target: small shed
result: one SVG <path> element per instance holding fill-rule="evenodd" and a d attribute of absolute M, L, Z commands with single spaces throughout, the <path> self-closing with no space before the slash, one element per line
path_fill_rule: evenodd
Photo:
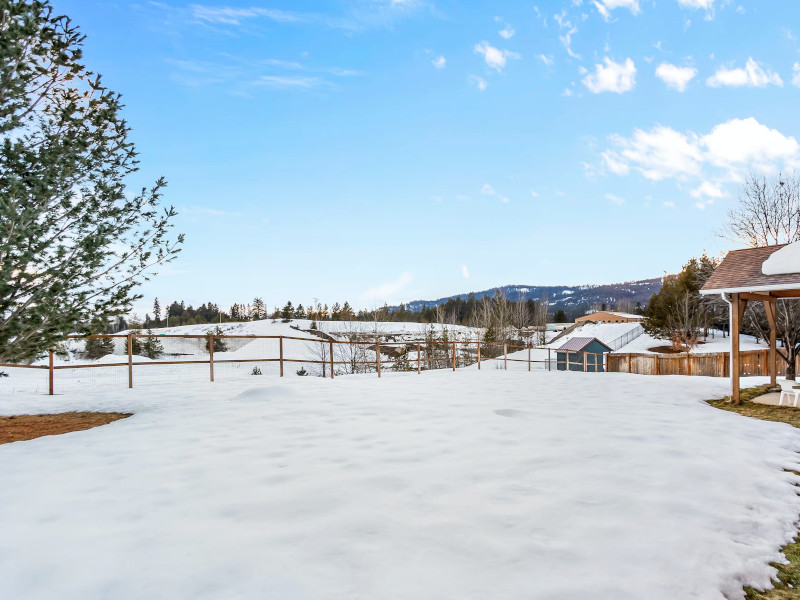
<path fill-rule="evenodd" d="M 567 370 L 574 371 L 604 372 L 604 362 L 603 355 L 613 350 L 595 337 L 575 337 L 570 339 L 557 349 L 557 369 L 563 371 Z"/>

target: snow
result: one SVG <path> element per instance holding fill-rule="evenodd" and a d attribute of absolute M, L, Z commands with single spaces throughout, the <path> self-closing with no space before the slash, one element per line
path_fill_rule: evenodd
<path fill-rule="evenodd" d="M 602 342 L 608 344 L 640 327 L 641 323 L 628 322 L 630 323 L 608 324 L 587 322 L 556 341 L 556 345 L 559 346 L 573 337 L 592 337 L 596 338 Z"/>
<path fill-rule="evenodd" d="M 671 346 L 669 340 L 660 339 L 645 333 L 614 352 L 619 353 L 630 353 L 653 354 L 649 349 L 655 347 Z M 731 345 L 729 336 L 724 337 L 721 331 L 715 330 L 712 338 L 710 332 L 704 343 L 690 350 L 692 354 L 709 354 L 730 352 Z M 754 336 L 740 334 L 740 350 L 744 351 L 768 349 L 768 343 L 763 340 L 756 341 Z"/>
<path fill-rule="evenodd" d="M 800 273 L 800 241 L 789 244 L 770 255 L 762 265 L 762 273 L 765 275 L 774 275 Z"/>
<path fill-rule="evenodd" d="M 694 377 L 473 370 L 335 378 L 260 377 L 223 383 L 187 383 L 57 396 L 0 395 L 0 414 L 76 410 L 126 410 L 135 416 L 95 429 L 0 446 L 0 598 L 79 600 L 161 598 L 207 599 L 218 598 L 301 600 L 448 598 L 558 599 L 742 599 L 742 584 L 766 587 L 775 572 L 769 561 L 784 561 L 778 549 L 794 536 L 800 501 L 796 491 L 800 432 L 788 425 L 758 421 L 709 407 L 701 400 L 726 394 L 728 380 Z"/>

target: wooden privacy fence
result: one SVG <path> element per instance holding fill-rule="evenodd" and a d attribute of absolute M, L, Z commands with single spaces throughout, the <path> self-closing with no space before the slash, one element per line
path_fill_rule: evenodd
<path fill-rule="evenodd" d="M 609 354 L 607 358 L 608 372 L 630 373 L 646 375 L 692 375 L 716 377 L 730 377 L 730 353 L 700 354 Z M 744 351 L 740 353 L 740 376 L 769 376 L 768 366 L 769 350 Z M 786 362 L 778 356 L 777 365 L 777 375 L 785 375 Z"/>
<path fill-rule="evenodd" d="M 604 366 L 603 355 L 575 352 L 568 353 L 565 361 L 554 360 L 548 347 L 547 358 L 535 359 L 531 356 L 534 348 L 528 346 L 474 341 L 352 341 L 284 336 L 219 335 L 102 334 L 89 336 L 69 336 L 70 340 L 117 339 L 124 344 L 126 360 L 115 362 L 97 362 L 78 364 L 55 364 L 55 350 L 49 350 L 48 365 L 33 365 L 0 363 L 0 367 L 47 370 L 49 377 L 49 394 L 54 395 L 57 372 L 64 370 L 110 368 L 127 370 L 128 388 L 134 385 L 134 367 L 151 368 L 172 365 L 208 365 L 208 377 L 213 383 L 215 366 L 230 363 L 278 363 L 280 377 L 284 376 L 288 364 L 320 365 L 324 376 L 334 377 L 348 372 L 375 372 L 380 378 L 382 370 L 389 368 L 420 373 L 424 370 L 453 369 L 474 365 L 479 369 L 486 360 L 503 361 L 503 369 L 508 370 L 508 363 L 527 363 L 528 372 L 536 362 L 545 365 L 548 371 L 566 363 L 570 370 L 595 370 Z M 149 338 L 160 340 L 195 340 L 205 345 L 203 358 L 143 360 L 133 352 L 134 344 Z M 233 340 L 245 340 L 245 344 L 257 340 L 278 340 L 277 351 L 274 355 L 243 358 L 215 358 L 215 346 L 221 341 L 226 344 Z M 335 349 L 355 346 L 375 352 L 375 360 L 341 360 L 341 351 L 337 360 Z M 297 341 L 318 349 L 313 358 L 287 355 L 284 347 L 286 341 Z M 509 357 L 509 352 L 515 352 L 527 349 L 527 356 L 522 358 Z M 164 352 L 168 356 L 179 357 L 183 354 Z M 198 356 L 195 350 L 190 356 Z M 536 348 L 543 354 L 543 348 Z"/>

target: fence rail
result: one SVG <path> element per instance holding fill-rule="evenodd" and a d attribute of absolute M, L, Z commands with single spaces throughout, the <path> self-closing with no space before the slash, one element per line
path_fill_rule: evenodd
<path fill-rule="evenodd" d="M 376 373 L 379 378 L 384 370 L 418 372 L 440 369 L 457 369 L 475 365 L 479 370 L 488 361 L 507 371 L 509 363 L 523 363 L 530 372 L 534 365 L 543 370 L 606 371 L 606 355 L 575 352 L 567 353 L 565 359 L 546 348 L 478 341 L 409 340 L 403 341 L 356 341 L 288 336 L 220 335 L 99 334 L 91 336 L 69 336 L 69 341 L 85 344 L 91 340 L 113 339 L 115 360 L 106 355 L 97 362 L 57 362 L 56 349 L 50 349 L 46 365 L 0 363 L 0 367 L 48 371 L 47 393 L 54 395 L 59 379 L 67 384 L 69 376 L 81 385 L 87 383 L 77 375 L 85 369 L 110 369 L 119 384 L 126 370 L 127 387 L 133 388 L 135 381 L 153 373 L 156 367 L 176 366 L 183 367 L 193 366 L 207 369 L 207 377 L 212 383 L 215 379 L 215 367 L 251 363 L 255 364 L 254 375 L 259 363 L 278 365 L 278 376 L 284 377 L 286 365 L 317 366 L 317 374 L 331 379 L 339 375 L 357 373 Z M 148 340 L 166 344 L 168 340 L 177 340 L 169 350 L 162 349 L 158 359 L 147 359 L 133 350 Z M 261 340 L 261 347 L 251 348 L 244 356 L 229 355 L 227 348 L 239 339 L 236 351 Z M 75 354 L 86 354 L 86 345 L 72 348 Z M 170 371 L 170 380 L 181 377 L 182 371 Z M 294 342 L 293 351 L 288 350 L 289 342 Z M 102 382 L 99 374 L 92 382 Z"/>
<path fill-rule="evenodd" d="M 656 354 L 609 354 L 607 360 L 609 372 L 631 373 L 646 375 L 693 375 L 715 377 L 730 377 L 730 354 L 726 352 L 709 354 L 676 354 L 672 355 Z M 744 351 L 740 353 L 740 376 L 769 376 L 768 366 L 769 350 Z M 777 362 L 777 375 L 785 375 L 787 363 L 779 356 Z M 800 356 L 796 368 L 800 367 Z"/>

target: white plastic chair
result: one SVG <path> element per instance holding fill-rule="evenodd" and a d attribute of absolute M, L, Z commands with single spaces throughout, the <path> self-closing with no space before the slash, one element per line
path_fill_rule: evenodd
<path fill-rule="evenodd" d="M 793 396 L 794 398 L 793 406 L 797 408 L 798 399 L 800 399 L 800 384 L 796 381 L 782 379 L 778 381 L 781 387 L 781 391 L 779 401 L 779 406 L 781 406 L 785 396 Z"/>

